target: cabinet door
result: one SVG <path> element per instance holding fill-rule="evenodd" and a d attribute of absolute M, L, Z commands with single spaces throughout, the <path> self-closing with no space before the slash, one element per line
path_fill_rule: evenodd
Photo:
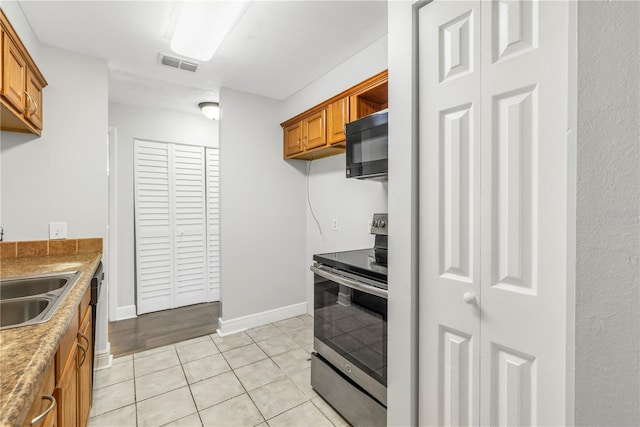
<path fill-rule="evenodd" d="M 80 426 L 85 426 L 88 420 L 91 404 L 92 378 L 92 360 L 93 356 L 92 349 L 92 334 L 91 330 L 92 320 L 92 307 L 88 305 L 82 324 L 78 333 L 78 343 L 81 347 L 77 353 L 78 376 L 77 381 L 77 402 L 78 408 L 77 415 Z"/>
<path fill-rule="evenodd" d="M 57 405 L 42 396 L 53 395 L 55 384 L 55 371 L 54 367 L 55 363 L 52 359 L 49 367 L 46 372 L 40 388 L 36 394 L 36 398 L 24 419 L 23 426 L 31 426 L 31 421 L 48 411 L 48 414 L 39 423 L 35 424 L 39 427 L 50 427 L 56 425 L 57 411 Z"/>
<path fill-rule="evenodd" d="M 26 104 L 25 99 L 26 63 L 22 55 L 16 46 L 5 32 L 3 35 L 3 69 L 4 73 L 3 78 L 2 93 L 7 101 L 20 112 L 23 112 Z"/>
<path fill-rule="evenodd" d="M 303 145 L 305 150 L 320 147 L 326 145 L 326 110 L 323 110 L 303 120 Z"/>
<path fill-rule="evenodd" d="M 30 69 L 27 69 L 27 73 L 26 88 L 27 96 L 25 116 L 36 128 L 42 130 L 43 124 L 42 87 L 40 83 L 35 77 Z"/>
<path fill-rule="evenodd" d="M 345 142 L 346 138 L 344 131 L 345 125 L 349 120 L 349 98 L 346 97 L 333 103 L 328 106 L 327 123 L 327 140 L 329 144 L 337 144 L 343 142 Z"/>
<path fill-rule="evenodd" d="M 284 133 L 285 157 L 288 157 L 303 151 L 302 138 L 302 126 L 301 122 L 298 122 L 285 128 Z"/>
<path fill-rule="evenodd" d="M 60 377 L 54 395 L 58 403 L 58 426 L 77 426 L 77 376 L 76 357 L 77 351 L 75 347 L 71 352 L 61 376 Z"/>

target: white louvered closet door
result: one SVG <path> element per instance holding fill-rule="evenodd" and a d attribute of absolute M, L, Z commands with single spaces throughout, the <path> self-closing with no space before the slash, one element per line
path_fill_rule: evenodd
<path fill-rule="evenodd" d="M 206 202 L 204 147 L 177 145 L 172 145 L 173 153 L 173 195 L 175 262 L 175 307 L 183 306 L 208 301 L 207 254 L 207 245 Z"/>
<path fill-rule="evenodd" d="M 200 147 L 135 140 L 135 210 L 136 246 L 137 313 L 140 314 L 210 301 L 211 297 L 209 272 L 207 191 L 205 149 Z"/>
<path fill-rule="evenodd" d="M 134 146 L 135 218 L 137 300 L 137 310 L 139 314 L 171 308 L 174 306 L 173 283 L 174 279 L 173 236 L 173 231 L 171 211 L 170 148 L 167 144 L 136 140 Z"/>
<path fill-rule="evenodd" d="M 210 301 L 220 301 L 220 226 L 219 203 L 219 150 L 216 148 L 206 148 L 207 190 L 207 226 L 209 269 L 209 289 Z"/>

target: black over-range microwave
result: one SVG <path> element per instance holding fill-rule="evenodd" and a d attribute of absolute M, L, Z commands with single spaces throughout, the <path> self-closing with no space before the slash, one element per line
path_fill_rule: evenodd
<path fill-rule="evenodd" d="M 383 110 L 346 124 L 346 177 L 349 178 L 386 180 L 388 172 L 388 110 Z"/>

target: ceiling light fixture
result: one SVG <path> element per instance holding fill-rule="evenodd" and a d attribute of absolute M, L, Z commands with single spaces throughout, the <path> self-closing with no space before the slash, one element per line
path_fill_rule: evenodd
<path fill-rule="evenodd" d="M 177 54 L 202 61 L 210 60 L 227 35 L 234 27 L 250 3 L 246 1 L 187 1 L 181 3 L 181 8 L 173 36 L 171 40 L 171 49 Z"/>
<path fill-rule="evenodd" d="M 202 102 L 198 104 L 198 105 L 204 115 L 208 118 L 212 120 L 218 120 L 219 118 L 220 111 L 219 107 L 219 103 L 215 102 Z"/>

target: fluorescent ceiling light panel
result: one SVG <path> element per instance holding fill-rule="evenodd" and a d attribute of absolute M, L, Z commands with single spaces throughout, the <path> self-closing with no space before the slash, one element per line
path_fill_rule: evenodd
<path fill-rule="evenodd" d="M 171 49 L 179 55 L 203 61 L 210 60 L 226 36 L 233 28 L 248 5 L 247 1 L 186 1 L 181 4 L 181 9 L 174 34 L 171 40 Z"/>

